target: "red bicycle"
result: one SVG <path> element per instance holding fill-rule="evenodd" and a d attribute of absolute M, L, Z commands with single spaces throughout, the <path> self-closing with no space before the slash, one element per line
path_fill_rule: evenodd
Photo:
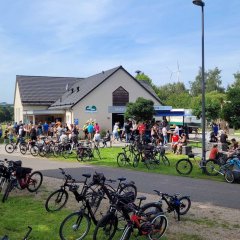
<path fill-rule="evenodd" d="M 135 236 L 136 238 L 140 236 L 144 236 L 148 237 L 149 240 L 153 240 L 160 239 L 164 234 L 166 230 L 168 225 L 168 221 L 166 216 L 165 216 L 163 212 L 160 212 L 153 208 L 152 210 L 148 211 L 144 211 L 144 212 L 138 209 L 131 204 L 127 205 L 131 211 L 132 210 L 133 214 L 131 215 L 130 219 L 127 224 L 120 239 L 121 240 L 126 240 L 130 239 L 131 236 L 134 231 L 134 229 L 137 229 L 137 232 Z"/>
<path fill-rule="evenodd" d="M 10 192 L 15 188 L 17 188 L 21 190 L 26 189 L 30 192 L 35 192 L 39 189 L 41 185 L 43 180 L 43 176 L 41 172 L 37 171 L 34 172 L 33 173 L 31 168 L 21 167 L 17 167 L 16 170 L 11 172 L 10 177 L 8 180 L 8 184 L 5 190 L 2 200 L 2 202 L 5 202 L 6 201 L 8 197 Z"/>

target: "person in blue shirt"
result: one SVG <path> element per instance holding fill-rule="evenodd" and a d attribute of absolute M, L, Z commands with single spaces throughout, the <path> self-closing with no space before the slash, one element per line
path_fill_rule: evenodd
<path fill-rule="evenodd" d="M 91 141 L 93 137 L 94 129 L 94 127 L 92 123 L 89 123 L 88 128 L 87 126 L 88 134 L 88 140 L 90 140 Z"/>
<path fill-rule="evenodd" d="M 48 135 L 48 131 L 49 127 L 48 123 L 45 121 L 45 123 L 43 125 L 43 132 L 46 137 Z"/>

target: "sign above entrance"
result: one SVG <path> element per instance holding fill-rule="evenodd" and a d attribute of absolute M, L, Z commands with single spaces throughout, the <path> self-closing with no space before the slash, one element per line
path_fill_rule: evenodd
<path fill-rule="evenodd" d="M 155 112 L 157 110 L 165 111 L 169 111 L 172 110 L 172 106 L 167 106 L 155 105 L 154 108 Z"/>
<path fill-rule="evenodd" d="M 108 113 L 125 113 L 126 109 L 126 106 L 108 106 Z"/>
<path fill-rule="evenodd" d="M 91 112 L 89 113 L 97 112 L 97 110 L 96 106 L 92 105 L 93 106 L 86 106 L 85 108 L 85 112 Z"/>

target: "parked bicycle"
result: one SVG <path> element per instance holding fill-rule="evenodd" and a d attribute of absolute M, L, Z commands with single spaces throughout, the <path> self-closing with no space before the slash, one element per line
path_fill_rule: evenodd
<path fill-rule="evenodd" d="M 180 215 L 185 215 L 189 210 L 191 206 L 191 201 L 189 196 L 184 196 L 180 197 L 180 194 L 168 195 L 170 194 L 159 192 L 161 191 L 155 190 L 154 191 L 159 197 L 160 195 L 160 202 L 164 201 L 167 207 L 167 209 L 166 209 L 168 213 L 173 212 L 177 214 L 177 218 L 179 222 L 180 220 Z"/>
<path fill-rule="evenodd" d="M 161 238 L 164 234 L 166 230 L 168 225 L 168 221 L 166 216 L 161 212 L 154 211 L 150 211 L 144 212 L 144 209 L 138 208 L 140 207 L 136 208 L 133 204 L 128 204 L 129 211 L 133 212 L 134 213 L 130 216 L 130 220 L 128 220 L 127 224 L 120 239 L 121 240 L 126 240 L 130 239 L 131 235 L 133 235 L 134 230 L 137 229 L 137 233 L 134 234 L 135 238 L 137 238 L 140 236 L 144 236 L 148 237 L 148 239 L 152 240 L 156 240 Z"/>
<path fill-rule="evenodd" d="M 205 170 L 205 166 L 202 165 L 200 159 L 199 161 L 196 159 L 194 154 L 193 153 L 189 153 L 187 158 L 183 158 L 177 161 L 176 166 L 176 170 L 179 174 L 184 175 L 188 175 L 192 172 L 193 168 L 193 164 L 192 161 L 193 161 L 198 164 L 199 168 L 203 169 L 204 170 Z"/>
<path fill-rule="evenodd" d="M 60 227 L 60 235 L 61 239 L 83 239 L 87 234 L 89 230 L 91 221 L 96 225 L 98 221 L 102 216 L 106 212 L 96 213 L 99 207 L 102 200 L 107 198 L 110 201 L 112 201 L 114 194 L 117 193 L 122 196 L 131 190 L 134 200 L 136 196 L 136 186 L 132 183 L 122 183 L 127 179 L 123 178 L 119 178 L 119 182 L 118 186 L 116 190 L 112 187 L 106 183 L 106 177 L 101 173 L 95 173 L 93 176 L 93 181 L 89 184 L 87 184 L 87 178 L 90 178 L 90 175 L 86 176 L 81 193 L 78 193 L 75 189 L 73 192 L 77 200 L 83 202 L 82 206 L 79 211 L 71 214 L 67 217 L 63 221 Z M 121 220 L 121 214 L 117 217 Z M 105 207 L 103 210 L 106 210 L 106 205 Z M 113 179 L 108 181 L 114 181 Z"/>
<path fill-rule="evenodd" d="M 136 157 L 136 156 L 133 145 L 131 144 L 128 145 L 122 148 L 123 152 L 118 153 L 117 160 L 118 166 L 120 167 L 133 164 L 134 168 L 135 167 L 134 160 Z"/>
<path fill-rule="evenodd" d="M 225 164 L 221 165 L 220 165 L 212 160 L 208 160 L 206 164 L 206 171 L 208 175 L 215 176 L 219 174 L 223 175 L 226 181 L 226 182 L 231 183 L 238 179 L 239 181 L 240 177 L 240 159 L 236 156 L 227 160 Z"/>
<path fill-rule="evenodd" d="M 5 190 L 2 200 L 2 202 L 5 202 L 8 198 L 10 192 L 15 188 L 17 188 L 21 190 L 26 189 L 30 192 L 35 192 L 38 190 L 42 183 L 43 178 L 42 173 L 38 171 L 32 172 L 31 168 L 20 167 L 20 166 L 15 169 L 17 170 L 14 169 L 13 165 L 15 164 L 10 161 L 9 166 L 7 171 L 9 171 L 10 179 L 8 180 L 8 184 Z"/>
<path fill-rule="evenodd" d="M 161 205 L 158 203 L 149 203 L 141 206 L 142 201 L 146 199 L 146 197 L 139 197 L 138 199 L 140 200 L 138 205 L 134 204 L 134 196 L 132 192 L 128 192 L 123 195 L 116 193 L 112 199 L 110 207 L 106 215 L 102 217 L 102 219 L 98 222 L 93 234 L 93 240 L 100 240 L 104 239 L 108 240 L 113 239 L 117 231 L 118 227 L 118 213 L 121 213 L 125 222 L 126 227 L 126 222 L 130 223 L 131 219 L 129 214 L 134 211 L 138 211 L 148 216 L 147 220 L 149 221 L 151 216 L 152 221 L 156 215 L 162 213 Z M 126 230 L 127 232 L 123 239 L 129 239 L 130 235 L 132 231 L 132 227 Z M 152 232 L 149 232 L 150 237 Z M 119 235 L 117 239 L 120 239 Z M 153 226 L 151 223 L 151 227 Z"/>
<path fill-rule="evenodd" d="M 17 167 L 23 166 L 22 165 L 22 161 L 9 161 L 6 159 L 2 160 L 0 160 L 0 192 L 1 192 L 5 185 L 6 183 L 7 185 L 10 181 L 11 176 L 12 172 L 16 171 Z"/>

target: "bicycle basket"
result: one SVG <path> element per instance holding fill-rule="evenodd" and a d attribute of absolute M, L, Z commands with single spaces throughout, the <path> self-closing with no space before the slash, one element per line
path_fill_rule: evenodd
<path fill-rule="evenodd" d="M 104 183 L 106 179 L 103 173 L 95 173 L 93 176 L 93 184 L 100 184 Z"/>
<path fill-rule="evenodd" d="M 119 202 L 126 204 L 133 203 L 135 199 L 135 193 L 131 191 L 129 192 L 127 192 L 118 196 L 118 198 Z"/>

